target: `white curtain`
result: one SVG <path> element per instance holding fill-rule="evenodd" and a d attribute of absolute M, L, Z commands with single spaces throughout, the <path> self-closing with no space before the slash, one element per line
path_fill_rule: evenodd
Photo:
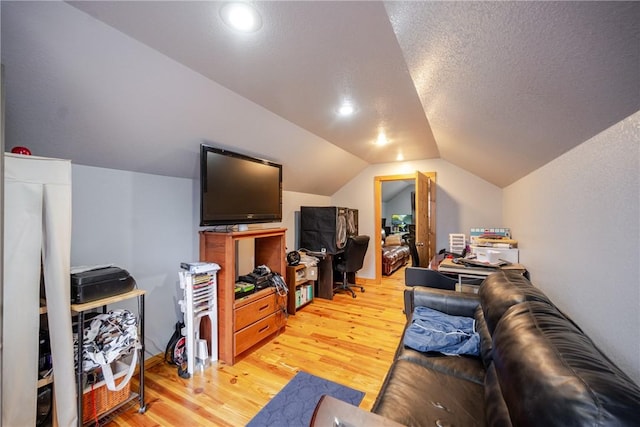
<path fill-rule="evenodd" d="M 57 418 L 60 427 L 77 425 L 76 394 L 73 343 L 70 307 L 71 178 L 71 165 L 69 161 L 31 156 L 5 154 L 4 221 L 4 287 L 3 352 L 2 379 L 4 387 L 2 395 L 2 426 L 7 427 L 35 426 L 36 420 L 38 353 L 38 341 L 40 322 L 39 308 L 41 264 L 43 268 L 54 375 L 54 388 Z"/>

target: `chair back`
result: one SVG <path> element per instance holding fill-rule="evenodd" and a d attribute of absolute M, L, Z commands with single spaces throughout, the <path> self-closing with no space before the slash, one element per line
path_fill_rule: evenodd
<path fill-rule="evenodd" d="M 405 286 L 423 286 L 433 288 L 449 290 L 455 290 L 457 281 L 456 279 L 446 276 L 437 271 L 425 268 L 419 268 L 409 267 L 405 269 Z"/>
<path fill-rule="evenodd" d="M 367 251 L 370 238 L 364 234 L 359 236 L 353 236 L 348 238 L 344 252 L 344 271 L 348 273 L 354 273 L 361 269 L 363 265 L 365 255 Z"/>
<path fill-rule="evenodd" d="M 411 236 L 405 239 L 406 242 L 409 247 L 412 260 L 412 267 L 420 267 L 419 255 L 415 243 L 415 237 Z"/>

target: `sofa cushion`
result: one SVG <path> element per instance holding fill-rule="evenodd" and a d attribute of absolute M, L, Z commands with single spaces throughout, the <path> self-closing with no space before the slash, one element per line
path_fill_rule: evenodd
<path fill-rule="evenodd" d="M 495 367 L 492 363 L 486 371 L 485 382 L 485 414 L 487 425 L 494 427 L 511 427 L 512 425 L 508 410 L 496 375 Z"/>
<path fill-rule="evenodd" d="M 492 274 L 485 279 L 480 287 L 479 291 L 480 303 L 483 308 L 484 316 L 489 333 L 492 335 L 497 324 L 500 319 L 511 306 L 527 301 L 541 301 L 553 305 L 547 296 L 540 290 L 532 285 L 526 278 L 519 274 L 502 270 Z"/>
<path fill-rule="evenodd" d="M 401 234 L 393 234 L 388 236 L 387 236 L 384 242 L 384 246 L 398 246 L 402 245 L 403 241 L 402 240 Z"/>
<path fill-rule="evenodd" d="M 482 385 L 484 382 L 485 369 L 483 363 L 479 358 L 471 356 L 450 356 L 437 353 L 423 353 L 404 346 L 397 354 L 397 359 L 404 360 L 450 375 Z"/>
<path fill-rule="evenodd" d="M 489 333 L 484 316 L 484 313 L 481 306 L 478 306 L 474 314 L 474 317 L 476 321 L 476 330 L 480 337 L 480 356 L 485 368 L 489 367 L 491 362 L 492 344 L 492 339 Z"/>
<path fill-rule="evenodd" d="M 420 365 L 406 360 L 397 360 L 392 366 L 386 377 L 382 390 L 372 408 L 373 412 L 408 426 L 434 426 L 438 425 L 461 426 L 484 426 L 484 395 L 483 386 L 476 383 L 464 380 Z"/>
<path fill-rule="evenodd" d="M 485 367 L 482 362 L 478 357 L 470 356 L 450 356 L 432 352 L 425 353 L 417 351 L 403 345 L 405 333 L 411 322 L 407 322 L 397 350 L 394 356 L 394 360 L 405 360 L 434 370 L 479 384 L 484 384 Z"/>
<path fill-rule="evenodd" d="M 498 324 L 493 335 L 493 361 L 499 385 L 511 418 L 512 425 L 548 426 L 553 425 L 572 426 L 638 425 L 640 410 L 640 388 L 596 347 L 586 335 L 553 306 L 545 302 L 529 301 L 511 307 L 504 315 Z"/>

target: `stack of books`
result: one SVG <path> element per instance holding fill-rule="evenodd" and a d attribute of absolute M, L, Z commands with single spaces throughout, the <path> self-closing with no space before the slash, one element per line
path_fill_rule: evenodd
<path fill-rule="evenodd" d="M 300 286 L 296 290 L 296 308 L 298 308 L 305 304 L 309 302 L 313 299 L 313 284 L 309 284 Z"/>

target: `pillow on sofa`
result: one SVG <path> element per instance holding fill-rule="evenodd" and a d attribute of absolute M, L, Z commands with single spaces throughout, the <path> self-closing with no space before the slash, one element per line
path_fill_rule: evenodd
<path fill-rule="evenodd" d="M 384 245 L 387 246 L 398 246 L 402 245 L 402 241 L 401 236 L 400 234 L 394 234 L 386 237 Z"/>
<path fill-rule="evenodd" d="M 450 315 L 424 306 L 416 306 L 413 313 L 411 325 L 406 329 L 404 337 L 404 345 L 418 351 L 425 352 L 437 352 L 449 355 L 465 354 L 478 356 L 480 349 L 480 338 L 475 329 L 475 319 L 467 317 Z"/>

